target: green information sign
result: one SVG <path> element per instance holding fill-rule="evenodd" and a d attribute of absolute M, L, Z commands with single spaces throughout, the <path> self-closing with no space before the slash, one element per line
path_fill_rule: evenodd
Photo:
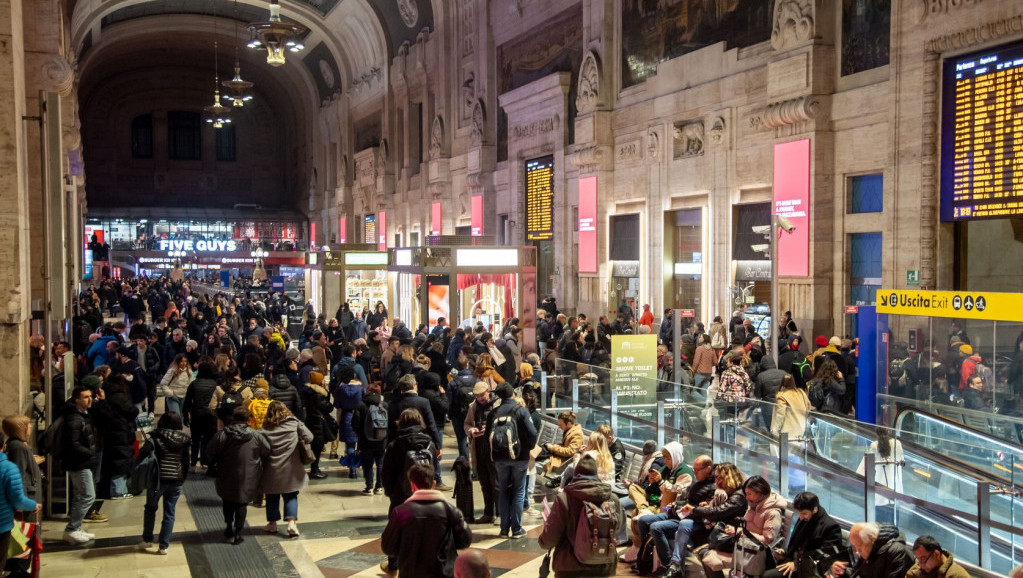
<path fill-rule="evenodd" d="M 656 404 L 657 353 L 657 335 L 613 335 L 611 351 L 611 387 L 618 392 L 618 401 L 619 407 L 638 405 Z M 630 410 L 627 414 L 651 420 L 655 412 L 652 406 L 641 410 Z"/>
<path fill-rule="evenodd" d="M 907 287 L 920 287 L 920 274 L 919 270 L 907 270 L 906 275 L 906 283 Z"/>

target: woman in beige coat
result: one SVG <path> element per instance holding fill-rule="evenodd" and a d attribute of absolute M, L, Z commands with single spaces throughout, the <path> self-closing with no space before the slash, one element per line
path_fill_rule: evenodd
<path fill-rule="evenodd" d="M 806 429 L 807 413 L 810 408 L 810 404 L 807 393 L 802 389 L 796 386 L 794 379 L 789 373 L 782 377 L 781 386 L 775 401 L 777 405 L 772 419 L 771 430 L 773 434 L 787 433 L 790 439 L 802 437 Z"/>

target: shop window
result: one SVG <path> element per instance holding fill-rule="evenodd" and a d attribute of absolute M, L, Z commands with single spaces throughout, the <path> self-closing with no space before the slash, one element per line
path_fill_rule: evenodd
<path fill-rule="evenodd" d="M 855 305 L 874 305 L 876 301 L 876 291 L 881 288 L 882 278 L 882 233 L 858 233 L 849 235 L 849 244 L 851 257 L 849 278 L 851 303 Z"/>
<path fill-rule="evenodd" d="M 616 215 L 611 217 L 611 240 L 610 259 L 614 261 L 638 261 L 640 252 L 640 214 L 628 214 L 626 215 Z"/>
<path fill-rule="evenodd" d="M 146 114 L 135 117 L 132 121 L 131 126 L 131 146 L 132 158 L 137 159 L 151 159 L 153 156 L 153 119 L 152 114 Z"/>
<path fill-rule="evenodd" d="M 216 138 L 216 157 L 218 161 L 226 161 L 231 162 L 236 161 L 236 138 L 235 125 L 232 123 L 226 123 L 222 128 L 215 130 Z"/>
<path fill-rule="evenodd" d="M 842 23 L 841 72 L 844 76 L 884 66 L 889 64 L 891 24 L 891 0 L 842 0 Z"/>
<path fill-rule="evenodd" d="M 883 174 L 871 174 L 851 177 L 849 181 L 850 192 L 849 197 L 849 213 L 857 214 L 862 213 L 877 213 L 883 211 Z"/>
<path fill-rule="evenodd" d="M 191 111 L 168 111 L 168 146 L 169 158 L 173 160 L 201 160 L 201 120 L 199 112 Z"/>

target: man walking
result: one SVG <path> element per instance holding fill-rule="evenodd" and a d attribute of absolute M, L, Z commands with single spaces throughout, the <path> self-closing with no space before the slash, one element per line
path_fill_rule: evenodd
<path fill-rule="evenodd" d="M 99 467 L 99 439 L 88 412 L 93 402 L 93 393 L 88 387 L 77 387 L 73 390 L 71 401 L 65 409 L 62 445 L 63 454 L 61 459 L 72 488 L 72 498 L 69 510 L 69 521 L 65 528 L 63 536 L 64 541 L 76 545 L 84 544 L 93 539 L 95 535 L 82 531 L 82 522 L 95 501 L 94 471 Z"/>

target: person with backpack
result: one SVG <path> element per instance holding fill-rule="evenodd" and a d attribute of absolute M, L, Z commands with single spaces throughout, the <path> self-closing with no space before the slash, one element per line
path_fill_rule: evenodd
<path fill-rule="evenodd" d="M 389 421 L 387 410 L 382 401 L 379 384 L 372 384 L 362 398 L 359 407 L 354 410 L 351 420 L 352 428 L 356 435 L 365 481 L 365 488 L 362 492 L 363 495 L 381 494 L 383 486 L 382 465 Z"/>
<path fill-rule="evenodd" d="M 180 414 L 172 412 L 163 414 L 149 440 L 139 451 L 139 459 L 145 458 L 150 452 L 155 452 L 158 464 L 159 483 L 148 488 L 144 513 L 142 540 L 137 545 L 138 550 L 147 550 L 153 547 L 156 512 L 162 497 L 163 503 L 163 517 L 159 534 L 157 555 L 167 555 L 175 520 L 175 508 L 187 475 L 191 437 L 182 431 L 183 421 Z"/>
<path fill-rule="evenodd" d="M 339 380 L 333 391 L 334 400 L 332 405 L 338 409 L 338 419 L 340 439 L 345 445 L 345 454 L 340 460 L 341 464 L 349 468 L 349 477 L 354 480 L 357 476 L 357 467 L 361 463 L 356 453 L 358 438 L 356 431 L 352 424 L 354 412 L 360 407 L 364 393 L 364 389 L 352 366 L 342 366 L 336 367 L 335 378 Z"/>
<path fill-rule="evenodd" d="M 475 399 L 473 389 L 477 381 L 463 355 L 456 362 L 457 373 L 450 380 L 448 388 L 452 395 L 452 401 L 449 407 L 449 416 L 456 439 L 459 456 L 470 458 L 466 429 L 464 423 L 469 407 Z"/>
<path fill-rule="evenodd" d="M 235 407 L 243 406 L 247 407 L 252 397 L 252 390 L 244 386 L 238 368 L 233 363 L 225 370 L 223 386 L 218 385 L 208 406 L 223 426 L 229 422 Z"/>
<path fill-rule="evenodd" d="M 808 398 L 811 405 L 817 412 L 840 414 L 842 396 L 845 391 L 845 384 L 842 376 L 833 360 L 827 359 L 819 368 L 814 377 L 808 384 Z"/>
<path fill-rule="evenodd" d="M 87 387 L 80 386 L 73 390 L 70 401 L 65 407 L 61 418 L 64 422 L 57 433 L 60 440 L 59 448 L 50 448 L 54 453 L 58 453 L 63 468 L 67 474 L 72 491 L 72 498 L 69 505 L 69 519 L 63 534 L 63 541 L 76 545 L 84 544 L 94 539 L 94 535 L 83 531 L 82 524 L 96 497 L 94 477 L 100 466 L 100 456 L 102 452 L 102 439 L 93 424 L 92 417 L 89 413 L 93 403 L 93 392 Z M 99 393 L 100 398 L 105 394 Z"/>
<path fill-rule="evenodd" d="M 351 380 L 341 381 L 337 378 L 337 372 L 344 367 L 350 368 L 354 372 L 354 376 L 358 379 L 363 388 L 368 387 L 368 380 L 364 368 L 355 360 L 356 350 L 352 344 L 346 343 L 342 348 L 342 353 L 340 358 L 331 371 L 331 384 L 346 383 Z"/>
<path fill-rule="evenodd" d="M 415 464 L 406 473 L 413 493 L 405 502 L 390 513 L 388 523 L 381 537 L 381 550 L 396 560 L 395 568 L 399 571 L 402 578 L 416 578 L 453 577 L 457 549 L 470 547 L 473 533 L 459 511 L 446 501 L 444 495 L 434 488 L 434 472 L 431 466 L 424 464 Z M 389 562 L 384 561 L 381 567 L 389 572 Z"/>
<path fill-rule="evenodd" d="M 260 484 L 264 462 L 270 455 L 271 448 L 269 442 L 261 433 L 250 428 L 247 424 L 251 415 L 244 407 L 236 407 L 233 412 L 229 424 L 214 436 L 210 442 L 208 450 L 212 461 L 217 467 L 219 474 L 215 479 L 215 486 L 218 496 L 223 500 L 223 513 L 226 527 L 224 533 L 225 538 L 237 545 L 243 542 L 242 532 L 244 528 L 248 506 L 250 502 L 260 497 Z"/>
<path fill-rule="evenodd" d="M 431 436 L 437 449 L 437 459 L 439 460 L 442 443 L 442 435 L 443 421 L 438 425 L 435 420 L 431 405 L 428 399 L 419 395 L 417 382 L 414 375 L 408 374 L 399 378 L 397 395 L 393 397 L 388 407 L 388 413 L 391 418 L 391 422 L 389 428 L 388 439 L 392 440 L 397 433 L 397 424 L 394 416 L 400 416 L 405 409 L 414 408 L 419 412 L 424 420 L 426 432 Z M 438 479 L 437 489 L 441 491 L 447 491 L 451 488 Z M 435 468 L 440 463 L 436 461 Z"/>
<path fill-rule="evenodd" d="M 530 457 L 530 450 L 536 445 L 537 431 L 526 408 L 516 402 L 513 397 L 514 391 L 509 383 L 503 383 L 495 390 L 498 400 L 494 409 L 487 418 L 486 430 L 489 434 L 490 448 L 497 475 L 498 511 L 501 523 L 501 536 L 506 536 L 511 532 L 511 539 L 525 538 L 526 532 L 521 526 L 522 508 L 527 470 Z"/>
<path fill-rule="evenodd" d="M 389 499 L 388 517 L 399 506 L 412 496 L 413 492 L 406 473 L 416 464 L 429 465 L 432 470 L 433 457 L 438 451 L 433 438 L 427 434 L 423 415 L 418 409 L 407 408 L 399 415 L 396 424 L 396 434 L 385 450 L 381 471 L 384 492 Z M 392 574 L 398 570 L 398 556 L 388 556 L 387 560 L 380 565 L 385 572 Z"/>
<path fill-rule="evenodd" d="M 618 557 L 615 547 L 615 537 L 616 525 L 621 518 L 621 507 L 610 486 L 597 479 L 597 463 L 591 455 L 586 455 L 575 465 L 575 477 L 555 499 L 538 541 L 541 547 L 548 550 L 553 549 L 551 567 L 556 578 L 580 576 L 612 576 L 616 573 Z"/>
<path fill-rule="evenodd" d="M 327 479 L 327 475 L 320 470 L 320 457 L 327 440 L 333 439 L 337 434 L 337 422 L 330 416 L 334 408 L 330 402 L 328 393 L 324 386 L 324 375 L 316 370 L 309 373 L 309 382 L 303 390 L 303 405 L 307 411 L 304 422 L 313 435 L 311 447 L 315 459 L 310 465 L 310 479 Z"/>

